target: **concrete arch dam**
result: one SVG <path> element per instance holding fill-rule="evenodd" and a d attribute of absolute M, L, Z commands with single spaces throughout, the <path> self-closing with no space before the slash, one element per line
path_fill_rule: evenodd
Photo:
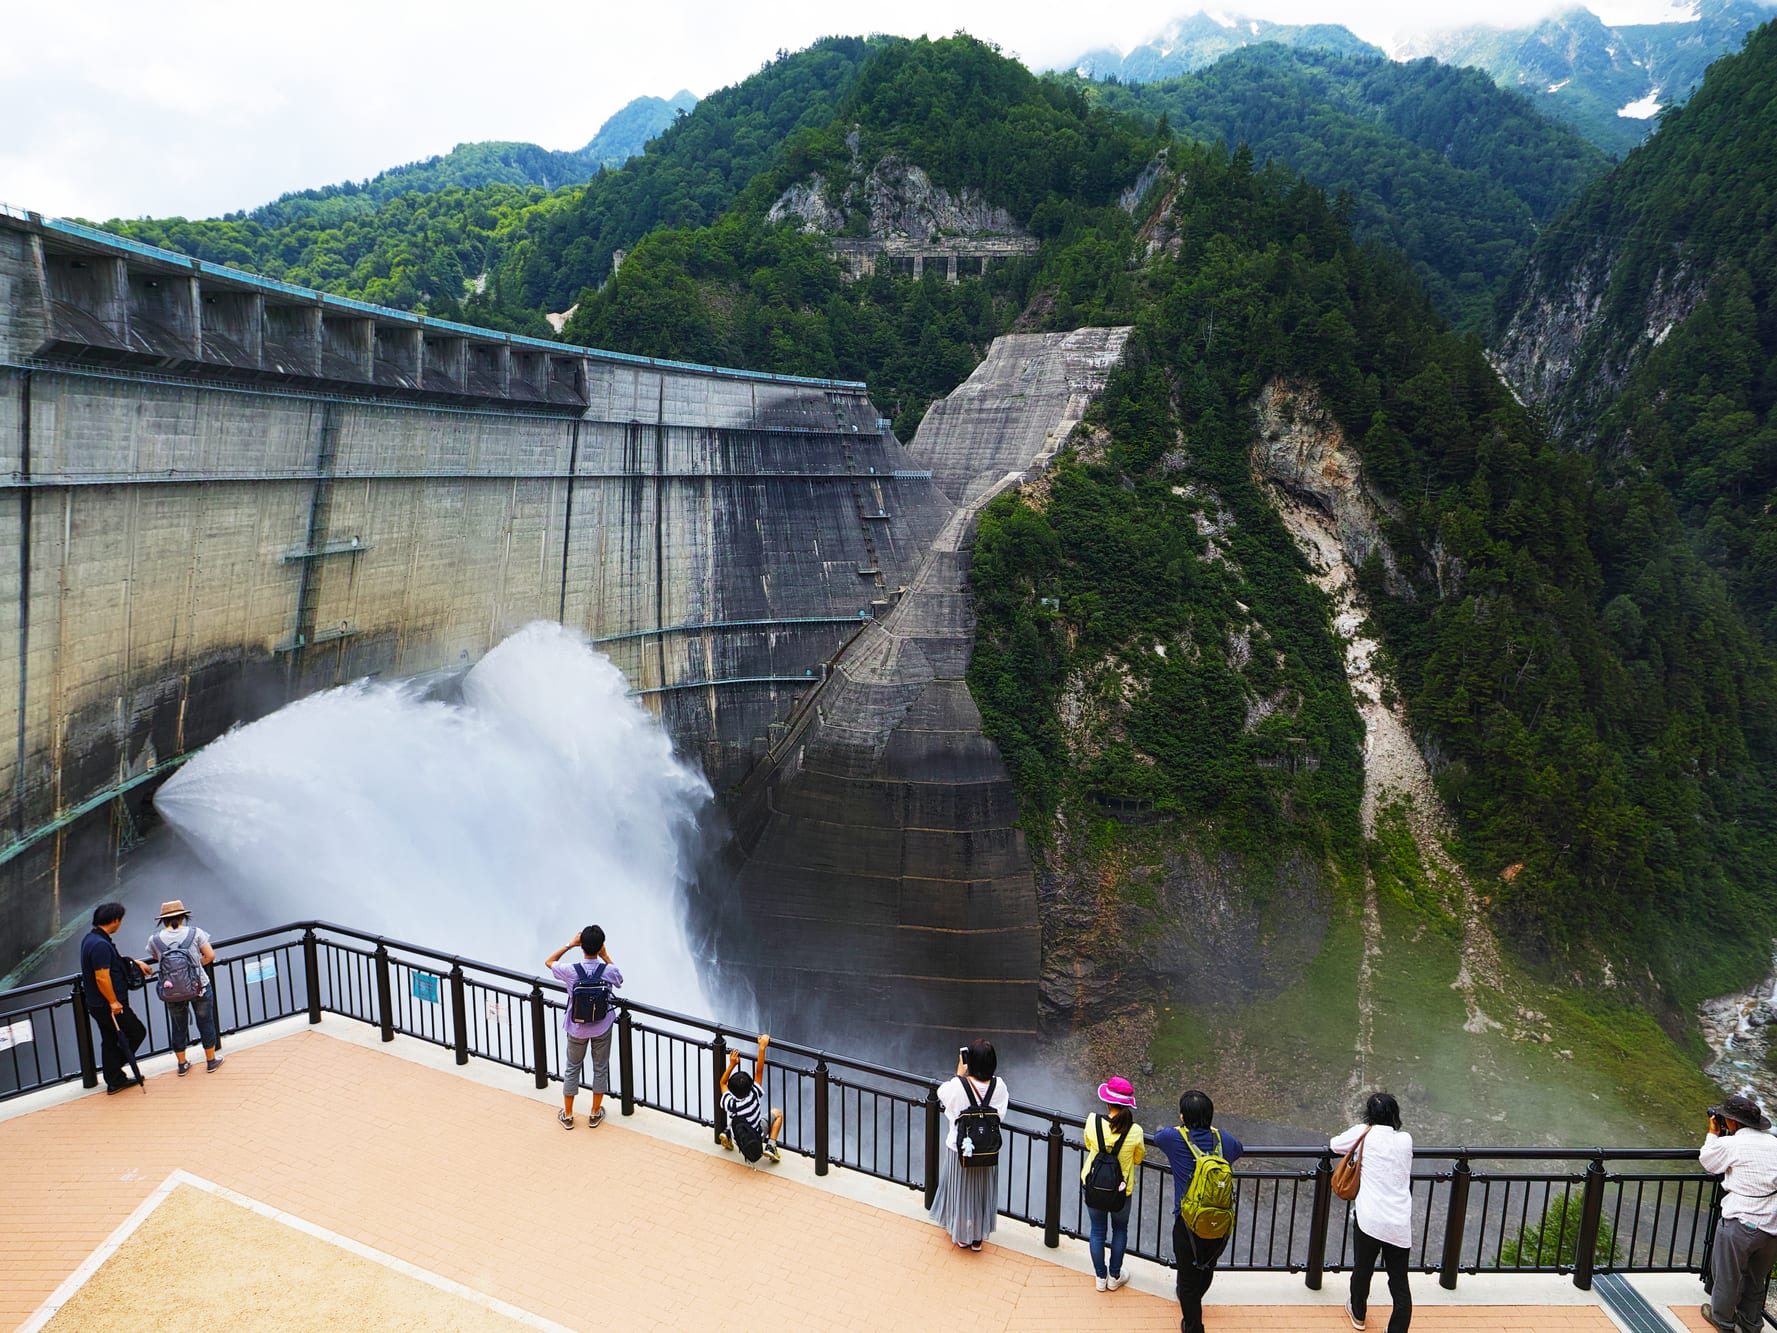
<path fill-rule="evenodd" d="M 1126 329 L 1001 338 L 971 380 L 932 409 L 911 447 L 899 444 L 859 383 L 808 380 L 656 361 L 494 333 L 306 291 L 42 217 L 0 212 L 0 599 L 0 695 L 17 709 L 0 748 L 7 826 L 0 845 L 0 971 L 91 907 L 82 879 L 125 852 L 155 777 L 229 727 L 306 693 L 369 674 L 408 676 L 465 666 L 530 619 L 557 618 L 594 638 L 731 801 L 736 875 L 704 904 L 718 955 L 765 994 L 831 995 L 837 1012 L 887 1014 L 890 1026 L 1014 1034 L 1034 1027 L 1040 944 L 1034 883 L 1005 764 L 984 736 L 964 679 L 975 627 L 967 593 L 967 552 L 978 508 L 1059 448 L 1121 352 Z"/>
<path fill-rule="evenodd" d="M 912 577 L 952 505 L 893 435 L 859 383 L 809 380 L 663 362 L 494 333 L 306 291 L 47 218 L 0 209 L 0 697 L 14 713 L 0 740 L 0 973 L 92 904 L 75 886 L 127 849 L 156 775 L 231 726 L 307 692 L 368 674 L 412 675 L 466 665 L 530 619 L 556 618 L 596 638 L 720 788 L 739 782 L 835 653 Z"/>

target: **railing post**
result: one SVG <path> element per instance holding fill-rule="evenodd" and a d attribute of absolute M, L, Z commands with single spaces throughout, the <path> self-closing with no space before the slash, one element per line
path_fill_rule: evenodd
<path fill-rule="evenodd" d="M 322 1020 L 322 1009 L 317 935 L 311 926 L 305 930 L 303 938 L 304 976 L 308 1002 L 308 1016 L 310 1024 L 319 1024 Z"/>
<path fill-rule="evenodd" d="M 1573 1278 L 1574 1285 L 1581 1290 L 1591 1290 L 1596 1263 L 1596 1253 L 1604 1195 L 1606 1172 L 1601 1151 L 1592 1161 L 1585 1172 L 1582 1210 L 1576 1242 Z"/>
<path fill-rule="evenodd" d="M 1465 1228 L 1467 1207 L 1472 1171 L 1465 1148 L 1452 1172 L 1450 1194 L 1446 1219 L 1443 1254 L 1439 1277 L 1439 1285 L 1448 1291 L 1456 1288 Z"/>
<path fill-rule="evenodd" d="M 617 1024 L 618 1034 L 620 1111 L 623 1116 L 633 1116 L 635 1109 L 633 1051 L 633 1019 L 628 1005 L 620 1005 Z"/>
<path fill-rule="evenodd" d="M 1325 1269 L 1325 1254 L 1330 1222 L 1330 1210 L 1333 1197 L 1331 1187 L 1333 1159 L 1329 1152 L 1323 1154 L 1314 1174 L 1314 1191 L 1312 1200 L 1306 1276 L 1306 1285 L 1309 1290 L 1321 1290 Z"/>
<path fill-rule="evenodd" d="M 819 1176 L 828 1175 L 830 1166 L 829 1071 L 823 1055 L 818 1058 L 814 1070 L 814 1089 L 813 1102 L 814 1124 L 814 1153 L 815 1173 Z"/>
<path fill-rule="evenodd" d="M 531 1009 L 531 1033 L 533 1052 L 533 1069 L 535 1085 L 539 1090 L 546 1089 L 549 1084 L 548 1039 L 544 996 L 540 983 L 533 983 L 530 999 Z"/>
<path fill-rule="evenodd" d="M 386 948 L 380 941 L 373 952 L 377 992 L 379 1021 L 382 1041 L 391 1043 L 394 1039 L 394 1020 L 389 956 Z"/>
<path fill-rule="evenodd" d="M 929 1210 L 935 1202 L 939 1185 L 939 1155 L 942 1142 L 940 1127 L 940 1107 L 935 1086 L 929 1090 L 925 1106 L 925 1207 Z"/>
<path fill-rule="evenodd" d="M 1049 1248 L 1059 1248 L 1062 1203 L 1063 1150 L 1064 1144 L 1062 1127 L 1058 1119 L 1053 1119 L 1047 1137 L 1047 1158 L 1044 1245 Z"/>
<path fill-rule="evenodd" d="M 72 1004 L 76 1028 L 75 1037 L 81 1072 L 82 1086 L 88 1089 L 96 1088 L 99 1080 L 98 1066 L 95 1056 L 92 1030 L 89 1020 L 82 981 L 76 979 L 72 989 Z"/>
<path fill-rule="evenodd" d="M 714 1092 L 713 1137 L 719 1141 L 726 1131 L 726 1120 L 722 1105 L 722 1080 L 726 1071 L 727 1045 L 721 1032 L 718 1028 L 711 1043 L 712 1059 L 712 1085 Z"/>
<path fill-rule="evenodd" d="M 465 978 L 460 963 L 454 963 L 449 976 L 451 992 L 451 1002 L 456 1065 L 466 1065 L 469 1060 L 469 1052 Z"/>

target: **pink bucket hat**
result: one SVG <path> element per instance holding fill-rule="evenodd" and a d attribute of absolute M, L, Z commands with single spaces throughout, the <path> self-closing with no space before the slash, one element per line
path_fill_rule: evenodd
<path fill-rule="evenodd" d="M 1098 1098 L 1107 1104 L 1125 1106 L 1132 1109 L 1136 1109 L 1136 1101 L 1132 1084 L 1124 1077 L 1112 1077 L 1098 1087 Z"/>

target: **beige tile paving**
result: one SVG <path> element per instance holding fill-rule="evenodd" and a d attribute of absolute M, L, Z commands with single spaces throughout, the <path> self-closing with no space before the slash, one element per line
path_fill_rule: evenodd
<path fill-rule="evenodd" d="M 176 1169 L 183 1169 L 356 1241 L 568 1327 L 635 1330 L 968 1329 L 973 1333 L 1106 1329 L 1127 1333 L 1178 1328 L 1177 1304 L 1130 1288 L 1102 1295 L 1078 1272 L 999 1244 L 977 1255 L 957 1251 L 943 1232 L 922 1221 L 630 1128 L 614 1111 L 600 1129 L 562 1132 L 547 1104 L 526 1094 L 519 1074 L 510 1092 L 311 1030 L 232 1052 L 222 1071 L 151 1078 L 148 1094 L 89 1095 L 0 1122 L 1 1328 L 23 1321 Z M 1412 1325 L 1425 1333 L 1599 1333 L 1614 1327 L 1596 1306 L 1421 1306 Z M 1211 1332 L 1329 1333 L 1348 1326 L 1337 1306 L 1210 1306 L 1205 1319 Z M 198 1281 L 206 1264 L 227 1262 L 226 1252 L 193 1264 L 188 1275 Z M 1386 1305 L 1372 1306 L 1370 1328 L 1384 1328 Z"/>

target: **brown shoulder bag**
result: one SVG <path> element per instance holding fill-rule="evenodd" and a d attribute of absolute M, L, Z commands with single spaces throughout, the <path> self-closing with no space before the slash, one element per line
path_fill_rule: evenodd
<path fill-rule="evenodd" d="M 1332 1193 L 1340 1199 L 1348 1201 L 1356 1199 L 1361 1183 L 1361 1149 L 1371 1127 L 1366 1127 L 1356 1142 L 1340 1159 L 1334 1167 L 1331 1178 Z"/>

